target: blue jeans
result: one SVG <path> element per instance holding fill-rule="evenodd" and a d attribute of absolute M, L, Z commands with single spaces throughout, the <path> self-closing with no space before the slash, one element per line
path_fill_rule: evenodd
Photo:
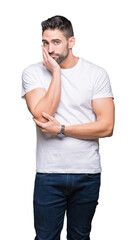
<path fill-rule="evenodd" d="M 34 207 L 34 224 L 36 232 L 35 240 L 60 240 L 60 234 L 63 227 L 64 217 L 66 210 L 67 222 L 67 240 L 90 240 L 89 236 L 91 229 L 91 224 L 95 211 L 98 201 L 100 185 L 100 181 L 101 173 L 91 174 L 81 174 L 41 173 L 36 173 L 34 191 L 34 197 L 33 201 Z"/>

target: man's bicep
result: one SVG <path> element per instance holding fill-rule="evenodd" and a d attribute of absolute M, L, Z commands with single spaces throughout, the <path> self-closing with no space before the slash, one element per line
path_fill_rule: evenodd
<path fill-rule="evenodd" d="M 33 116 L 34 110 L 35 108 L 38 103 L 46 94 L 46 90 L 43 88 L 36 88 L 30 91 L 25 94 L 25 98 L 26 100 L 27 106 L 29 110 L 32 114 Z"/>
<path fill-rule="evenodd" d="M 113 98 L 109 97 L 105 97 L 107 98 L 101 98 L 93 99 L 92 102 L 92 107 L 94 112 L 95 112 L 97 119 L 97 121 L 101 121 L 108 125 L 110 125 L 113 129 L 114 123 L 114 114 L 115 110 L 114 110 L 115 108 Z"/>

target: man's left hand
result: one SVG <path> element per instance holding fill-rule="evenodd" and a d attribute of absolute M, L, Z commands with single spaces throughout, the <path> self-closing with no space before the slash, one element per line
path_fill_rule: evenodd
<path fill-rule="evenodd" d="M 42 132 L 47 133 L 54 134 L 52 135 L 57 135 L 61 130 L 61 126 L 60 122 L 58 122 L 55 118 L 44 112 L 42 112 L 42 116 L 47 119 L 48 119 L 48 122 L 44 123 L 41 122 L 34 118 L 33 119 L 34 121 L 41 130 Z"/>

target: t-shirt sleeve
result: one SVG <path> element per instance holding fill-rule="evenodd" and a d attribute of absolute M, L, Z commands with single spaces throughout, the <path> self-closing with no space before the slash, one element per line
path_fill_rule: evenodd
<path fill-rule="evenodd" d="M 36 88 L 41 87 L 43 88 L 42 84 L 36 72 L 33 68 L 27 67 L 29 68 L 24 69 L 22 73 L 22 86 L 21 97 L 24 98 L 26 93 Z"/>
<path fill-rule="evenodd" d="M 110 81 L 109 77 L 107 73 L 104 69 L 100 69 L 102 70 L 100 71 L 99 76 L 97 76 L 95 83 L 94 81 L 93 97 L 92 99 L 100 98 L 111 97 L 114 99 L 113 93 L 112 90 Z"/>

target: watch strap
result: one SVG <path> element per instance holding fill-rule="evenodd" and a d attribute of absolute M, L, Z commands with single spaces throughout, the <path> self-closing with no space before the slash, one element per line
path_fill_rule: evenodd
<path fill-rule="evenodd" d="M 66 125 L 61 125 L 61 129 L 60 133 L 64 134 L 65 126 Z"/>

